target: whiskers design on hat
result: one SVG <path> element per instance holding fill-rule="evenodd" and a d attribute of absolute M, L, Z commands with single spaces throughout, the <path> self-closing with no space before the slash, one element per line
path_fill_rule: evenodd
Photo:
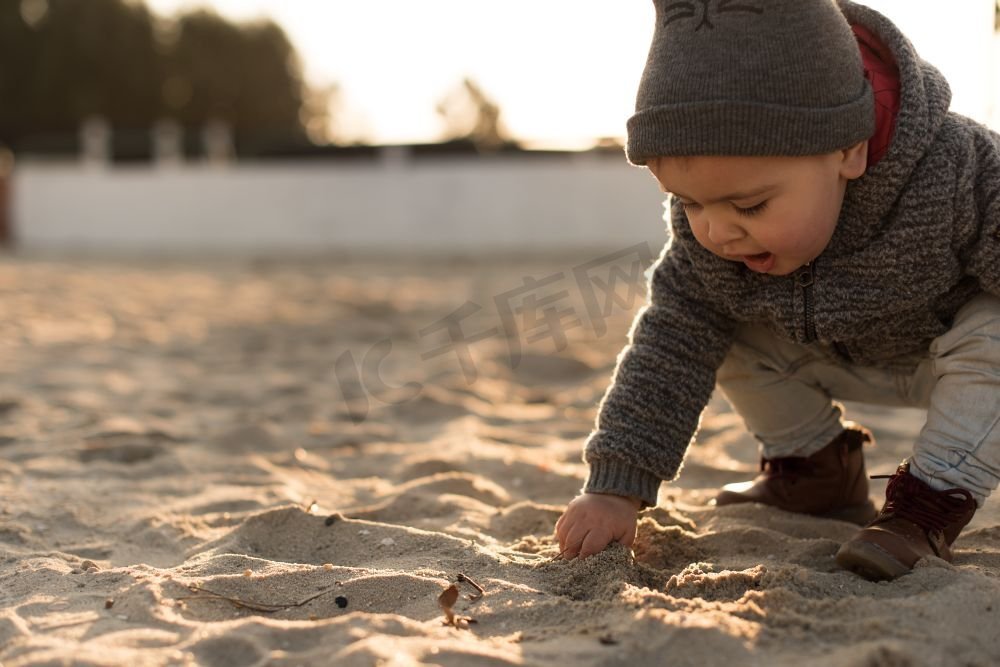
<path fill-rule="evenodd" d="M 679 1 L 668 4 L 664 9 L 665 18 L 663 23 L 664 27 L 676 21 L 695 17 L 697 13 L 695 3 L 688 1 Z M 734 2 L 733 0 L 720 0 L 714 10 L 716 15 L 731 13 L 743 13 L 762 14 L 764 9 L 755 5 Z M 712 0 L 698 0 L 702 7 L 702 15 L 701 20 L 693 29 L 697 31 L 704 27 L 711 29 L 715 27 L 709 16 L 712 5 Z"/>
<path fill-rule="evenodd" d="M 649 53 L 636 96 L 635 114 L 628 120 L 627 155 L 632 164 L 645 164 L 650 158 L 679 155 L 815 155 L 842 149 L 873 136 L 875 126 L 873 93 L 866 79 L 857 40 L 838 3 L 848 0 L 652 0 L 657 13 Z"/>

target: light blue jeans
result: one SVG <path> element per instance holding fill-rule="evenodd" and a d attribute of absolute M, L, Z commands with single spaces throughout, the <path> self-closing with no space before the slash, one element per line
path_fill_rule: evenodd
<path fill-rule="evenodd" d="M 909 472 L 936 489 L 962 488 L 972 493 L 980 506 L 1000 482 L 1000 298 L 981 293 L 959 311 L 950 330 L 932 341 L 927 356 L 910 375 L 887 370 L 842 364 L 820 350 L 781 340 L 761 326 L 743 326 L 737 331 L 737 339 L 717 375 L 720 388 L 762 446 L 764 457 L 808 456 L 824 447 L 843 429 L 842 410 L 835 399 L 883 405 L 926 408 L 928 417 L 915 443 Z"/>

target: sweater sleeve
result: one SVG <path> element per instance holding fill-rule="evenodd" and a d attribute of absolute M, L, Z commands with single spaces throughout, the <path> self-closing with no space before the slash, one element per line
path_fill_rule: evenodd
<path fill-rule="evenodd" d="M 968 274 L 977 277 L 983 290 L 1000 297 L 1000 135 L 983 127 L 977 127 L 973 139 L 973 159 L 964 171 L 960 169 L 959 185 L 956 189 L 956 198 L 972 198 L 972 202 L 956 202 L 955 209 L 970 211 L 972 215 L 960 225 L 960 251 Z"/>
<path fill-rule="evenodd" d="M 731 344 L 735 325 L 730 319 L 714 309 L 675 231 L 675 241 L 665 248 L 651 274 L 647 302 L 634 321 L 629 336 L 629 343 L 619 355 L 613 379 L 600 404 L 596 424 L 584 447 L 584 458 L 591 469 L 583 491 L 640 497 L 645 505 L 655 505 L 660 481 L 673 479 L 681 466 L 685 452 L 696 431 L 715 384 L 715 374 Z M 687 225 L 686 218 L 678 205 L 672 208 L 673 226 Z"/>

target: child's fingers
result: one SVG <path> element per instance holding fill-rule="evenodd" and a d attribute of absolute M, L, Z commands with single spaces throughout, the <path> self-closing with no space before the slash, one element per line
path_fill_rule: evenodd
<path fill-rule="evenodd" d="M 573 522 L 571 518 L 566 518 L 571 510 L 567 510 L 558 520 L 555 527 L 555 535 L 561 551 L 566 548 L 566 539 L 572 526 Z"/>
<path fill-rule="evenodd" d="M 589 531 L 580 549 L 579 554 L 580 558 L 586 558 L 602 551 L 612 540 L 612 536 L 609 531 L 598 529 Z"/>
<path fill-rule="evenodd" d="M 622 534 L 615 537 L 615 540 L 627 547 L 631 548 L 634 543 L 636 535 L 636 529 L 634 524 L 624 530 Z"/>
<path fill-rule="evenodd" d="M 589 528 L 583 525 L 577 524 L 570 529 L 566 538 L 565 544 L 561 546 L 561 552 L 564 559 L 571 560 L 579 555 L 582 546 L 587 536 L 590 532 Z"/>

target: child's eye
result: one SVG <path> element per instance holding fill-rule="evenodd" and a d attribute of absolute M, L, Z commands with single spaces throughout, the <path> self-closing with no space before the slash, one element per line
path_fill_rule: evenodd
<path fill-rule="evenodd" d="M 739 215 L 747 217 L 752 217 L 761 213 L 767 208 L 767 200 L 751 207 L 745 208 L 733 205 Z"/>

